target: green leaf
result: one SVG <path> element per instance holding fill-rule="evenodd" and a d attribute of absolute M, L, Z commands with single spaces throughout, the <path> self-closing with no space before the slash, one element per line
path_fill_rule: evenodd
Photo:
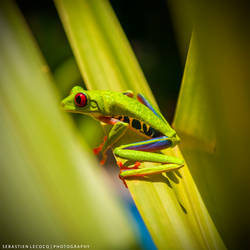
<path fill-rule="evenodd" d="M 249 177 L 249 155 L 250 121 L 249 116 L 250 104 L 249 99 L 250 89 L 249 78 L 250 80 L 249 61 L 250 49 L 248 24 L 250 20 L 250 16 L 246 12 L 249 6 L 241 1 L 230 1 L 226 6 L 223 1 L 198 3 L 197 1 L 190 1 L 187 6 L 184 1 L 175 1 L 175 10 L 177 18 L 180 22 L 179 27 L 180 33 L 186 28 L 185 24 L 191 22 L 196 26 L 190 49 L 174 124 L 183 141 L 181 148 L 186 160 L 190 165 L 191 170 L 200 192 L 214 222 L 226 245 L 233 249 L 249 249 L 249 234 L 250 216 L 249 211 L 250 203 L 246 195 L 250 192 Z M 179 10 L 180 6 L 188 13 L 184 19 Z"/>
<path fill-rule="evenodd" d="M 59 109 L 60 101 L 46 65 L 25 23 L 21 14 L 14 3 L 10 1 L 2 1 L 0 11 L 0 115 L 1 119 L 0 126 L 1 147 L 0 154 L 1 176 L 1 228 L 1 244 L 80 244 L 99 249 L 104 248 L 122 249 L 133 248 L 136 244 L 131 227 L 130 217 L 125 213 L 112 192 L 103 179 L 103 174 L 85 143 L 79 140 L 80 136 L 76 132 L 70 121 Z"/>
<path fill-rule="evenodd" d="M 79 0 L 71 2 L 66 0 L 54 0 L 82 74 L 88 88 L 97 89 L 110 89 L 116 91 L 120 91 L 128 89 L 145 94 L 150 100 L 154 102 L 152 94 L 123 32 L 108 2 L 96 0 L 89 1 Z M 181 170 L 161 175 L 156 175 L 146 178 L 127 180 L 129 190 L 158 248 L 163 249 L 224 249 L 224 246 L 214 225 L 205 207 L 186 164 Z M 178 147 L 164 151 L 168 154 L 182 157 Z M 136 140 L 134 135 L 129 134 L 121 143 L 123 143 L 127 140 Z M 144 163 L 148 166 L 154 164 L 150 163 Z"/>

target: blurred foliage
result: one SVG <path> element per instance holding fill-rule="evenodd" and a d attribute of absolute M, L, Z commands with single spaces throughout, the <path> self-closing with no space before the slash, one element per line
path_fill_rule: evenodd
<path fill-rule="evenodd" d="M 131 219 L 121 206 L 114 194 L 105 181 L 102 173 L 90 151 L 65 115 L 60 112 L 59 107 L 60 100 L 50 75 L 49 70 L 30 34 L 20 12 L 12 1 L 1 1 L 0 6 L 0 104 L 0 124 L 1 148 L 0 152 L 1 178 L 1 244 L 83 244 L 99 249 L 104 248 L 125 249 L 137 247 Z"/>
<path fill-rule="evenodd" d="M 57 86 L 60 91 L 62 97 L 66 96 L 68 94 L 69 90 L 74 84 L 79 83 L 80 85 L 81 80 L 81 76 L 78 68 L 75 61 L 74 57 L 71 57 L 66 60 L 65 60 L 58 66 L 56 68 L 53 73 L 54 78 Z"/>
<path fill-rule="evenodd" d="M 181 148 L 186 160 L 189 165 L 200 192 L 215 224 L 228 248 L 233 249 L 249 249 L 250 245 L 249 235 L 250 229 L 250 202 L 247 196 L 250 192 L 249 177 L 250 172 L 249 167 L 250 153 L 249 149 L 250 127 L 249 111 L 250 107 L 250 74 L 249 67 L 250 45 L 249 22 L 250 24 L 249 5 L 246 1 L 225 1 L 207 2 L 191 1 L 187 4 L 183 1 L 171 1 L 173 10 L 180 37 L 185 33 L 186 25 L 192 23 L 195 27 L 185 71 L 177 110 L 174 125 L 182 139 Z M 186 10 L 183 16 L 182 8 Z"/>
<path fill-rule="evenodd" d="M 55 2 L 63 24 L 87 87 L 91 89 L 109 89 L 119 91 L 130 89 L 136 93 L 140 92 L 144 94 L 154 102 L 155 101 L 137 62 L 125 36 L 108 2 L 96 0 L 88 1 L 86 0 L 70 2 L 66 0 L 56 0 Z M 204 205 L 187 167 L 187 166 L 177 171 L 161 175 L 156 175 L 145 178 L 138 178 L 126 180 L 130 191 L 143 218 L 158 248 L 163 249 L 205 249 L 209 248 L 216 249 L 224 249 L 224 246 Z M 128 133 L 118 144 L 136 140 L 135 133 Z M 180 152 L 177 148 L 165 150 L 167 154 L 182 157 Z M 145 167 L 154 165 L 154 163 L 142 163 Z"/>

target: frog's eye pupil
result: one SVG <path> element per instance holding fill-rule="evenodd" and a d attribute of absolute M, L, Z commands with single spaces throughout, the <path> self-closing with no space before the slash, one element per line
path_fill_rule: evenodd
<path fill-rule="evenodd" d="M 81 104 L 81 97 L 78 95 L 76 98 L 76 100 L 77 104 Z"/>
<path fill-rule="evenodd" d="M 79 93 L 75 95 L 75 104 L 80 107 L 82 107 L 86 106 L 87 102 L 87 96 L 83 93 Z"/>

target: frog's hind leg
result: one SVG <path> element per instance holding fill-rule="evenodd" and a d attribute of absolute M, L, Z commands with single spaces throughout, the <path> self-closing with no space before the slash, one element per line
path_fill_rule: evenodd
<path fill-rule="evenodd" d="M 160 153 L 154 153 L 154 151 L 156 151 L 164 149 L 171 146 L 171 140 L 169 140 L 167 136 L 162 136 L 156 138 L 140 142 L 133 143 L 131 144 L 123 145 L 114 149 L 114 154 L 118 156 L 119 157 L 130 160 L 140 161 L 155 162 L 162 163 L 166 163 L 183 164 L 183 160 L 180 159 L 176 157 L 170 156 L 165 155 Z"/>
<path fill-rule="evenodd" d="M 127 188 L 127 183 L 126 185 L 125 179 L 129 177 L 142 177 L 154 174 L 158 174 L 175 170 L 176 170 L 180 168 L 184 166 L 182 165 L 172 164 L 169 164 L 165 165 L 159 165 L 154 167 L 140 168 L 134 169 L 136 168 L 128 169 L 120 169 L 120 172 L 119 177 L 123 182 L 126 188 Z"/>
<path fill-rule="evenodd" d="M 169 140 L 167 136 L 162 136 L 160 137 L 141 142 L 134 143 L 121 146 L 114 149 L 114 154 L 119 157 L 130 160 L 141 162 L 145 161 L 150 162 L 165 163 L 165 165 L 160 165 L 151 167 L 141 168 L 139 164 L 131 168 L 127 168 L 120 165 L 120 178 L 123 179 L 130 176 L 142 176 L 161 173 L 178 169 L 182 167 L 184 163 L 183 160 L 176 157 L 166 155 L 158 153 L 154 153 L 154 152 L 171 146 L 171 140 Z"/>
<path fill-rule="evenodd" d="M 182 165 L 172 164 L 168 164 L 166 165 L 159 165 L 154 167 L 136 168 L 138 169 L 132 168 L 134 169 L 120 169 L 120 172 L 119 176 L 122 180 L 123 179 L 127 177 L 141 177 L 149 175 L 163 173 L 163 172 L 167 172 L 179 169 L 180 168 L 184 166 Z"/>

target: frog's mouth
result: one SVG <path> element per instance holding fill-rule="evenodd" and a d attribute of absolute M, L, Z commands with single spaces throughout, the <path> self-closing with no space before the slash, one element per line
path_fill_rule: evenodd
<path fill-rule="evenodd" d="M 63 111 L 73 113 L 81 113 L 81 111 L 76 109 L 77 108 L 70 106 L 72 105 L 68 105 L 64 103 L 61 103 L 61 107 Z"/>

